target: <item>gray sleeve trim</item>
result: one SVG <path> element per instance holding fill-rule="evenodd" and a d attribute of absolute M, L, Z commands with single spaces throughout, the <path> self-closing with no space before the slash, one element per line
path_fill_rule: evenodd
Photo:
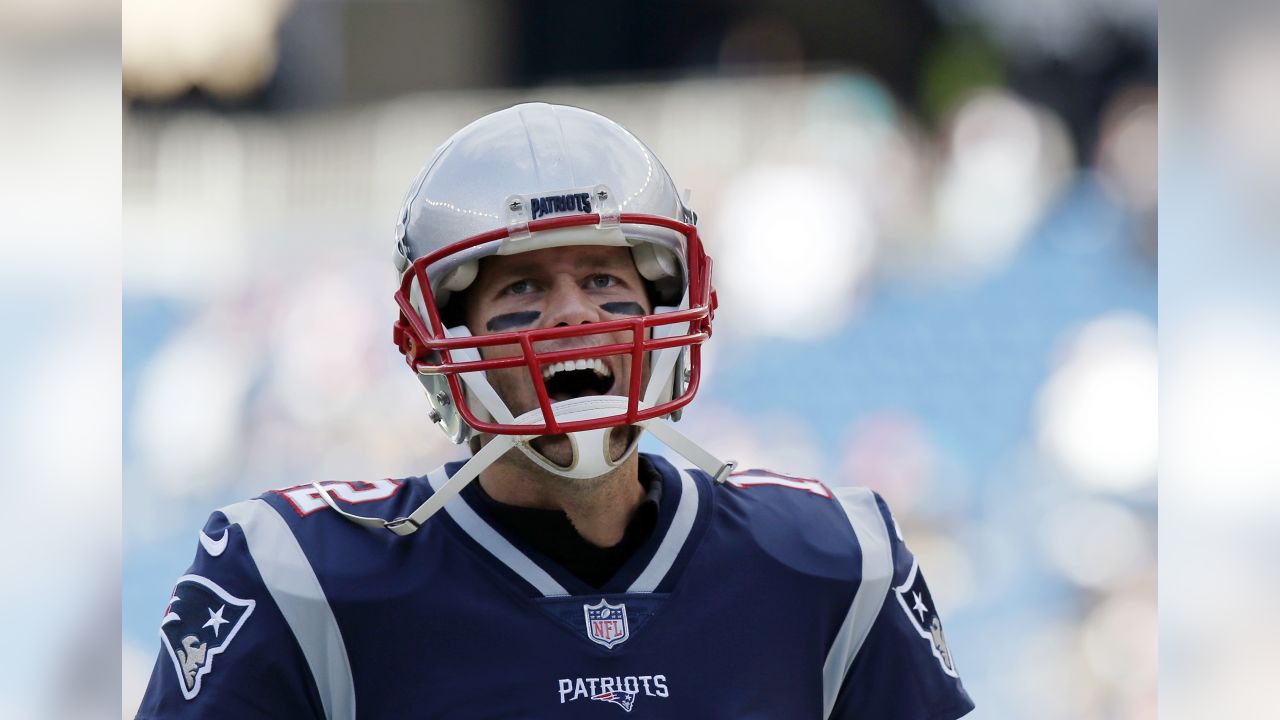
<path fill-rule="evenodd" d="M 286 620 L 300 646 L 315 681 L 327 720 L 355 720 L 356 706 L 353 678 L 345 645 L 331 608 L 315 574 L 301 547 L 283 518 L 266 501 L 255 499 L 234 504 L 221 510 L 231 524 L 238 525 L 245 536 L 250 554 L 270 594 Z"/>
<path fill-rule="evenodd" d="M 873 493 L 866 488 L 853 487 L 836 490 L 835 495 L 848 518 L 858 541 L 862 557 L 861 580 L 849 609 L 831 647 L 823 666 L 823 718 L 829 718 L 834 708 L 837 697 L 851 666 L 882 607 L 892 581 L 893 567 L 889 535 Z"/>

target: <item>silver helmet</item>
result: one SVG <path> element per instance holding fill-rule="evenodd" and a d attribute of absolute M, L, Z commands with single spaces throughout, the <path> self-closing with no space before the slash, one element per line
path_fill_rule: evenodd
<path fill-rule="evenodd" d="M 396 226 L 397 265 L 402 277 L 396 299 L 401 312 L 393 338 L 426 391 L 433 421 L 457 444 L 482 433 L 493 437 L 413 516 L 382 524 L 403 535 L 408 533 L 513 445 L 549 472 L 576 479 L 599 477 L 618 465 L 635 449 L 635 439 L 621 458 L 610 458 L 607 439 L 611 428 L 633 425 L 649 431 L 699 466 L 722 477 L 729 468 L 665 424 L 692 400 L 699 384 L 701 343 L 709 338 L 715 303 L 710 266 L 695 227 L 696 219 L 659 160 L 638 138 L 613 121 L 581 108 L 530 102 L 496 112 L 470 123 L 438 148 L 409 189 Z M 586 245 L 627 246 L 654 302 L 651 314 L 570 326 L 475 334 L 461 322 L 451 302 L 476 279 L 482 258 L 556 247 Z M 634 366 L 625 394 L 584 396 L 552 402 L 542 377 L 545 365 L 620 355 L 633 363 L 647 361 L 647 382 Z M 489 383 L 488 370 L 525 367 L 539 401 L 535 409 L 515 416 Z M 571 440 L 573 459 L 567 466 L 552 462 L 530 444 L 540 436 L 564 434 Z M 521 348 L 517 357 L 481 358 L 481 348 L 502 345 Z M 606 337 L 627 330 L 632 341 L 620 344 Z M 570 349 L 545 341 L 583 338 Z"/>

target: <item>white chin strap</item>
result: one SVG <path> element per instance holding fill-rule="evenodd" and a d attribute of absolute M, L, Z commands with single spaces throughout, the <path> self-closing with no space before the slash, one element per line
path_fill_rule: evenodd
<path fill-rule="evenodd" d="M 636 448 L 640 433 L 638 432 L 620 457 L 615 460 L 611 459 L 610 435 L 614 427 L 566 433 L 571 449 L 571 460 L 566 467 L 553 462 L 530 444 L 540 436 L 521 437 L 516 447 L 538 466 L 551 473 L 571 479 L 580 480 L 592 479 L 606 474 L 623 464 Z M 556 421 L 561 423 L 590 420 L 626 414 L 628 398 L 616 396 L 590 396 L 561 401 L 550 405 Z M 542 409 L 536 408 L 514 419 L 516 425 L 537 425 L 543 422 Z"/>
<path fill-rule="evenodd" d="M 324 501 L 335 511 L 348 520 L 368 528 L 384 528 L 400 536 L 407 536 L 417 531 L 424 523 L 484 470 L 515 446 L 540 466 L 558 475 L 574 478 L 595 478 L 619 466 L 636 450 L 640 432 L 617 461 L 609 460 L 608 437 L 613 427 L 567 434 L 573 450 L 573 463 L 567 468 L 555 464 L 529 446 L 529 442 L 541 436 L 496 435 L 451 476 L 435 493 L 409 515 L 391 520 L 357 515 L 342 509 L 331 496 L 328 488 L 316 482 L 311 483 Z M 719 482 L 723 481 L 737 464 L 733 461 L 723 462 L 677 431 L 670 422 L 660 418 L 638 422 L 636 426 L 649 431 L 658 439 Z M 627 400 L 614 395 L 572 399 L 552 404 L 557 421 L 585 420 L 625 413 Z M 535 410 L 516 418 L 516 424 L 536 424 L 542 421 L 541 410 Z"/>
<path fill-rule="evenodd" d="M 581 480 L 599 477 L 622 465 L 636 450 L 641 432 L 637 433 L 619 459 L 611 460 L 609 437 L 614 427 L 567 433 L 572 453 L 569 466 L 557 465 L 530 445 L 539 435 L 496 435 L 427 500 L 408 516 L 389 520 L 356 515 L 341 509 L 325 486 L 312 482 L 326 504 L 346 519 L 366 527 L 387 529 L 401 536 L 410 535 L 484 470 L 514 447 L 547 472 L 571 479 Z M 722 462 L 676 430 L 669 421 L 660 418 L 635 423 L 637 427 L 648 432 L 720 483 L 736 465 L 733 461 Z M 476 413 L 509 425 L 541 425 L 544 419 L 538 407 L 515 418 L 488 381 L 485 371 L 474 371 L 460 374 Z M 617 396 L 593 396 L 569 399 L 551 405 L 554 417 L 561 423 L 625 415 L 629 399 Z M 642 410 L 670 400 L 681 348 L 673 347 L 651 352 L 650 379 L 639 405 Z M 654 339 L 687 333 L 687 322 L 654 327 Z M 466 348 L 453 351 L 456 361 L 480 360 L 478 349 Z M 463 337 L 471 335 L 464 325 L 445 330 L 448 337 Z M 659 307 L 655 313 L 688 308 L 687 296 L 678 308 Z"/>

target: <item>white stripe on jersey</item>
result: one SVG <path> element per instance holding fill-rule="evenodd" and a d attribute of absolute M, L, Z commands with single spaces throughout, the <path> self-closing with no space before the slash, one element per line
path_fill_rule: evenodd
<path fill-rule="evenodd" d="M 861 549 L 862 561 L 861 580 L 852 602 L 823 666 L 823 717 L 828 718 L 833 710 L 839 692 L 850 667 L 881 609 L 892 581 L 893 565 L 889 535 L 874 495 L 869 489 L 857 487 L 836 489 L 835 493 L 851 524 Z"/>
<path fill-rule="evenodd" d="M 628 588 L 628 593 L 652 593 L 669 572 L 691 531 L 697 515 L 699 501 L 696 483 L 686 470 L 680 470 L 681 486 L 680 499 L 671 524 L 661 542 L 659 547 L 645 569 Z"/>
<path fill-rule="evenodd" d="M 487 523 L 461 498 L 455 498 L 443 507 L 453 520 L 475 541 L 546 597 L 565 596 L 570 594 L 562 585 Z M 628 588 L 628 593 L 651 593 L 665 579 L 691 532 L 698 512 L 699 499 L 696 483 L 686 471 L 680 470 L 681 492 L 672 523 L 647 567 Z M 449 480 L 442 467 L 428 474 L 428 480 L 434 489 Z"/>
<path fill-rule="evenodd" d="M 442 509 L 473 539 L 546 597 L 565 596 L 571 594 L 551 576 L 477 515 L 462 497 L 453 497 Z M 428 481 L 435 490 L 449 480 L 443 466 L 428 474 Z"/>
<path fill-rule="evenodd" d="M 220 510 L 231 524 L 239 525 L 246 539 L 251 557 L 272 597 L 289 625 L 302 650 L 315 681 L 327 720 L 355 720 L 356 704 L 353 679 L 345 645 L 334 616 L 313 569 L 284 519 L 265 501 L 256 499 L 236 503 Z"/>

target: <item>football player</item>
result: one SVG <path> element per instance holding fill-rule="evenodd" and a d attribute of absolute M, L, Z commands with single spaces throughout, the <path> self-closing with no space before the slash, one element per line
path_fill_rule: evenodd
<path fill-rule="evenodd" d="M 699 388 L 701 345 L 711 337 L 717 295 L 694 215 L 653 152 L 622 126 L 587 110 L 538 103 L 516 106 L 478 119 L 442 144 L 411 185 L 395 230 L 400 282 L 394 341 L 427 392 L 431 419 L 456 443 L 469 443 L 471 458 L 414 478 L 314 483 L 273 491 L 215 512 L 201 532 L 195 562 L 174 586 L 160 627 L 161 649 L 139 718 L 610 718 L 829 718 L 949 720 L 971 711 L 928 588 L 886 505 L 874 492 L 760 470 L 739 470 L 682 436 L 672 425 Z M 636 452 L 644 431 L 670 447 L 693 467 Z"/>

